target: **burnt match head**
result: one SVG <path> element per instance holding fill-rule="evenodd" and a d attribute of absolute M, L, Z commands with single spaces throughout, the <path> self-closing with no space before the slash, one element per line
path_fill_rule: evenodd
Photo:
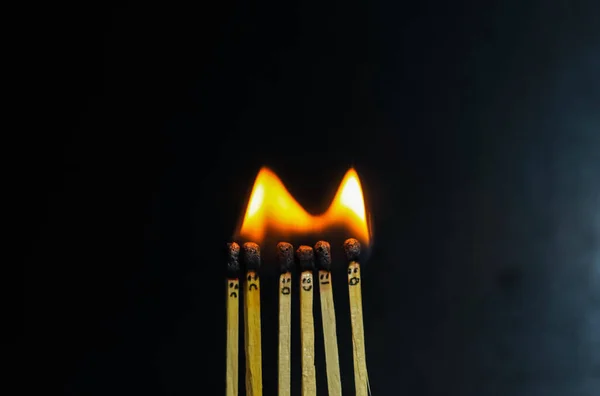
<path fill-rule="evenodd" d="M 314 250 L 316 258 L 317 268 L 320 270 L 331 271 L 331 251 L 330 244 L 325 241 L 320 241 L 315 244 Z"/>
<path fill-rule="evenodd" d="M 251 242 L 247 242 L 243 244 L 244 258 L 244 262 L 246 267 L 246 271 L 257 271 L 260 267 L 261 263 L 260 248 L 258 244 Z"/>
<path fill-rule="evenodd" d="M 281 273 L 291 272 L 293 266 L 294 260 L 294 252 L 293 247 L 290 243 L 284 242 L 279 242 L 277 245 L 277 259 L 280 266 Z"/>
<path fill-rule="evenodd" d="M 236 242 L 232 242 L 227 244 L 227 277 L 234 279 L 239 277 L 240 269 L 239 257 L 240 251 L 240 247 Z"/>
<path fill-rule="evenodd" d="M 353 238 L 350 238 L 345 241 L 343 245 L 348 261 L 358 261 L 359 257 L 361 253 L 361 246 L 358 240 Z"/>
<path fill-rule="evenodd" d="M 299 267 L 302 272 L 306 271 L 310 271 L 314 270 L 314 254 L 313 250 L 310 246 L 302 245 L 296 251 L 296 256 L 298 261 Z"/>

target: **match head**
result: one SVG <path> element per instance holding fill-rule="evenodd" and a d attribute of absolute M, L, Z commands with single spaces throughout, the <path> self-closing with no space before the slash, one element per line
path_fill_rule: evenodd
<path fill-rule="evenodd" d="M 246 271 L 257 271 L 260 267 L 261 263 L 260 248 L 258 244 L 251 242 L 247 242 L 243 244 L 244 256 L 244 262 L 246 267 Z"/>
<path fill-rule="evenodd" d="M 236 242 L 232 242 L 227 244 L 228 257 L 227 258 L 227 274 L 228 278 L 234 279 L 239 277 L 240 269 L 239 257 L 240 251 L 240 247 Z"/>
<path fill-rule="evenodd" d="M 350 238 L 345 241 L 343 245 L 348 261 L 358 261 L 359 257 L 361 253 L 361 246 L 358 240 L 353 238 Z"/>
<path fill-rule="evenodd" d="M 313 250 L 310 246 L 302 245 L 296 251 L 296 256 L 298 260 L 300 270 L 303 272 L 306 271 L 314 271 L 314 254 Z"/>
<path fill-rule="evenodd" d="M 320 241 L 315 244 L 314 252 L 315 251 L 317 267 L 320 270 L 331 271 L 331 251 L 330 244 L 325 241 Z"/>
<path fill-rule="evenodd" d="M 281 273 L 291 272 L 293 266 L 294 260 L 294 252 L 293 247 L 290 243 L 284 242 L 279 242 L 277 245 L 277 259 L 280 266 Z"/>

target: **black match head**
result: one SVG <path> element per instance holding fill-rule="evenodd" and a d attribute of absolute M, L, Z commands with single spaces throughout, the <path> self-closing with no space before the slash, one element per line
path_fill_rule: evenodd
<path fill-rule="evenodd" d="M 302 272 L 306 271 L 310 271 L 314 270 L 314 254 L 313 249 L 309 246 L 301 245 L 296 251 L 296 256 L 298 261 L 299 267 Z"/>
<path fill-rule="evenodd" d="M 246 271 L 257 271 L 260 267 L 261 263 L 260 248 L 258 244 L 251 242 L 247 242 L 243 244 L 244 256 L 244 262 L 246 267 Z"/>
<path fill-rule="evenodd" d="M 293 247 L 290 243 L 284 242 L 279 242 L 277 245 L 277 259 L 280 266 L 281 273 L 291 272 L 293 266 L 294 260 L 294 252 Z"/>
<path fill-rule="evenodd" d="M 240 251 L 240 247 L 236 242 L 232 242 L 227 244 L 227 250 L 228 254 L 227 261 L 227 276 L 232 279 L 239 278 L 240 268 L 239 257 Z"/>
<path fill-rule="evenodd" d="M 316 243 L 314 248 L 316 259 L 317 268 L 320 270 L 331 271 L 331 253 L 330 244 L 325 241 L 320 241 Z"/>
<path fill-rule="evenodd" d="M 358 240 L 353 238 L 350 238 L 345 241 L 343 245 L 348 261 L 358 261 L 361 251 L 361 246 Z"/>

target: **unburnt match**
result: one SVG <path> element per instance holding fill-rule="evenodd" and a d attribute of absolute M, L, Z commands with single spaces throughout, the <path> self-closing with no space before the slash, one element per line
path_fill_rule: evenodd
<path fill-rule="evenodd" d="M 309 246 L 302 245 L 296 250 L 296 255 L 301 272 L 300 295 L 301 346 L 302 354 L 301 358 L 302 374 L 302 396 L 316 396 L 316 375 L 314 361 L 314 352 L 315 348 L 314 335 L 313 298 L 313 286 L 314 254 L 313 249 Z"/>
<path fill-rule="evenodd" d="M 238 396 L 238 370 L 239 365 L 238 350 L 239 326 L 239 278 L 240 270 L 239 259 L 240 247 L 237 243 L 233 242 L 228 244 L 227 275 L 227 285 L 226 289 L 227 293 L 227 317 L 226 321 L 227 331 L 226 354 L 226 396 Z"/>
<path fill-rule="evenodd" d="M 262 364 L 261 341 L 260 291 L 260 281 L 258 273 L 261 263 L 260 248 L 256 243 L 248 242 L 243 245 L 244 256 L 244 260 L 246 267 L 246 280 L 244 290 L 245 326 L 244 330 L 245 338 L 246 378 L 246 394 L 249 396 L 262 396 Z"/>
<path fill-rule="evenodd" d="M 362 306 L 361 279 L 360 265 L 358 260 L 361 252 L 361 247 L 359 241 L 351 237 L 345 241 L 343 246 L 348 260 L 348 280 L 352 332 L 355 388 L 355 396 L 367 396 L 369 391 L 369 387 L 366 362 Z"/>
<path fill-rule="evenodd" d="M 328 390 L 328 395 L 333 396 L 341 396 L 341 381 L 339 363 L 335 313 L 333 293 L 332 289 L 331 258 L 331 254 L 330 243 L 323 241 L 318 241 L 314 248 L 317 266 L 319 273 L 318 279 L 320 292 L 320 297 L 323 327 L 326 367 Z"/>
<path fill-rule="evenodd" d="M 291 280 L 291 272 L 294 261 L 294 253 L 293 246 L 286 242 L 280 242 L 277 246 L 277 257 L 281 272 L 279 280 L 279 332 L 278 361 L 278 396 L 289 396 L 291 392 L 291 289 L 292 285 Z"/>

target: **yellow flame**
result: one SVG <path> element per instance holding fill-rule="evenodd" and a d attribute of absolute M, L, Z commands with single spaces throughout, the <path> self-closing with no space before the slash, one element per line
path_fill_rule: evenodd
<path fill-rule="evenodd" d="M 242 224 L 239 235 L 243 238 L 259 243 L 263 241 L 268 234 L 289 237 L 306 234 L 321 234 L 334 227 L 344 228 L 348 233 L 348 237 L 354 237 L 368 244 L 370 237 L 368 222 L 362 188 L 357 172 L 353 168 L 347 171 L 329 208 L 321 215 L 311 215 L 297 202 L 285 187 L 281 181 L 270 169 L 263 167 L 259 172 L 255 181 Z"/>

